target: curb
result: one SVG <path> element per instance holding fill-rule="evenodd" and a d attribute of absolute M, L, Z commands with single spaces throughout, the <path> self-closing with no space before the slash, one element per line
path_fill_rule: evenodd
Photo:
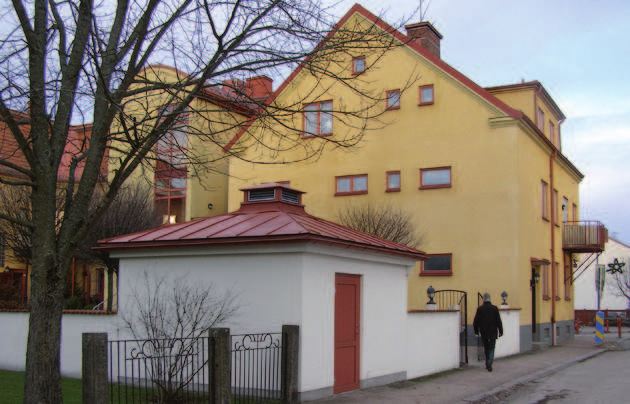
<path fill-rule="evenodd" d="M 566 368 L 577 363 L 582 362 L 609 351 L 609 349 L 600 349 L 580 356 L 551 367 L 541 370 L 532 373 L 518 378 L 509 382 L 504 383 L 496 388 L 484 393 L 469 397 L 461 401 L 460 403 L 475 404 L 482 404 L 496 396 L 498 397 L 502 393 L 512 390 L 517 386 L 526 384 L 536 379 L 543 378 Z"/>

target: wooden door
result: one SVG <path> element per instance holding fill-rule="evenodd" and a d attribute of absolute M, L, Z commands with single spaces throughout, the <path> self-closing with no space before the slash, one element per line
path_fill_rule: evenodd
<path fill-rule="evenodd" d="M 338 393 L 360 388 L 360 275 L 335 274 L 335 321 L 334 380 L 333 392 Z"/>

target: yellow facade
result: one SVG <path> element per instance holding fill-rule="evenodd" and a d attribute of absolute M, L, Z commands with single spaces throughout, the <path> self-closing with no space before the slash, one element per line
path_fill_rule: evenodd
<path fill-rule="evenodd" d="M 420 265 L 409 277 L 408 309 L 422 309 L 427 300 L 426 290 L 430 285 L 439 290 L 456 289 L 468 292 L 469 317 L 473 316 L 478 293 L 490 292 L 498 305 L 501 292 L 507 291 L 509 306 L 521 309 L 521 340 L 531 339 L 532 316 L 538 324 L 557 322 L 558 336 L 565 336 L 574 316 L 570 283 L 565 300 L 564 265 L 572 257 L 562 254 L 562 198 L 567 197 L 569 206 L 578 205 L 578 186 L 582 176 L 549 140 L 549 132 L 535 129 L 537 108 L 541 108 L 546 120 L 552 119 L 558 125 L 565 118 L 543 89 L 536 94 L 528 88 L 516 88 L 512 91 L 496 92 L 507 108 L 491 94 L 443 64 L 409 46 L 399 46 L 378 58 L 365 55 L 370 68 L 354 84 L 381 102 L 371 112 L 381 110 L 370 119 L 358 145 L 348 149 L 334 147 L 329 138 L 305 138 L 293 133 L 310 150 L 323 149 L 319 158 L 289 165 L 257 165 L 234 158 L 230 163 L 228 211 L 237 209 L 241 200 L 240 188 L 266 182 L 289 181 L 292 187 L 306 192 L 302 200 L 310 214 L 333 220 L 346 207 L 367 204 L 375 206 L 389 205 L 411 213 L 423 239 L 419 248 L 430 254 L 452 254 L 452 274 L 442 276 L 421 274 Z M 284 105 L 332 100 L 334 114 L 332 139 L 354 137 L 355 118 L 347 118 L 340 110 L 357 110 L 370 102 L 344 86 L 311 76 L 306 70 L 299 71 L 274 102 Z M 246 158 L 256 161 L 262 158 L 276 162 L 299 160 L 305 153 L 301 148 L 271 156 L 252 139 L 268 139 L 274 131 L 254 124 L 240 140 Z M 450 166 L 452 182 L 448 188 L 420 189 L 420 169 Z M 368 175 L 367 194 L 335 196 L 335 178 L 349 175 Z M 535 285 L 535 297 L 531 291 L 532 268 L 540 273 L 547 262 L 548 286 L 552 288 L 553 265 L 556 261 L 559 274 L 558 298 L 541 296 L 541 281 Z M 549 186 L 548 205 L 550 210 L 552 190 L 558 191 L 556 224 L 551 217 L 543 218 L 542 180 Z M 399 192 L 386 192 L 386 172 L 400 171 L 401 187 Z M 401 89 L 400 109 L 385 110 L 386 91 Z M 419 87 L 433 84 L 434 103 L 419 106 Z M 347 74 L 353 63 L 349 54 L 337 73 Z M 370 23 L 358 12 L 346 24 Z M 290 123 L 300 128 L 303 116 L 297 113 Z M 541 326 L 535 339 L 548 339 Z M 304 94 L 316 94 L 304 101 Z M 569 220 L 578 220 L 570 211 Z"/>

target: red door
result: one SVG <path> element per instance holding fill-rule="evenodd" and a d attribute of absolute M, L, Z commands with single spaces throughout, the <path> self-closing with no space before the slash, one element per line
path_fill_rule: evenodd
<path fill-rule="evenodd" d="M 360 365 L 360 275 L 335 274 L 335 340 L 334 363 L 334 380 L 333 392 L 338 393 L 351 390 L 358 389 L 360 385 L 359 373 Z"/>

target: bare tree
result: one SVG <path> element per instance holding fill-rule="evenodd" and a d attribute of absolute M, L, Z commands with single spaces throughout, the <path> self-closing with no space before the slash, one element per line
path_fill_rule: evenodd
<path fill-rule="evenodd" d="M 131 304 L 123 316 L 123 320 L 136 341 L 134 357 L 140 358 L 145 365 L 146 376 L 152 381 L 158 392 L 158 403 L 176 402 L 178 395 L 182 394 L 190 383 L 199 378 L 199 373 L 208 362 L 200 353 L 206 343 L 202 337 L 207 336 L 210 328 L 221 325 L 237 312 L 236 296 L 227 290 L 223 295 L 218 295 L 212 285 L 200 285 L 192 286 L 183 276 L 174 280 L 151 277 L 145 271 L 143 289 L 134 291 Z"/>
<path fill-rule="evenodd" d="M 190 139 L 224 148 L 234 132 L 253 121 L 269 129 L 261 139 L 247 138 L 278 152 L 295 147 L 305 151 L 299 159 L 315 158 L 329 143 L 338 148 L 356 145 L 369 119 L 382 113 L 382 95 L 365 92 L 364 79 L 340 67 L 348 64 L 349 56 L 363 53 L 382 54 L 398 43 L 380 27 L 365 20 L 336 29 L 335 34 L 322 42 L 332 27 L 332 16 L 315 0 L 238 0 L 230 1 L 192 0 L 165 0 L 98 2 L 90 0 L 55 2 L 46 0 L 16 1 L 2 6 L 3 33 L 0 37 L 0 117 L 5 128 L 1 133 L 13 143 L 3 142 L 0 158 L 2 184 L 29 188 L 31 216 L 27 221 L 14 214 L 0 214 L 0 218 L 29 228 L 32 240 L 32 266 L 30 311 L 25 380 L 25 403 L 62 403 L 59 366 L 63 292 L 73 253 L 80 241 L 105 212 L 124 183 L 145 164 L 154 169 L 156 143 L 179 123 L 183 112 L 207 119 L 187 132 Z M 345 86 L 362 102 L 353 110 L 350 103 L 338 103 L 329 113 L 342 122 L 346 130 L 315 142 L 302 142 L 301 120 L 296 118 L 304 100 L 314 100 L 335 86 Z M 226 80 L 260 74 L 277 77 L 298 65 L 315 80 L 313 90 L 291 105 L 268 101 L 268 97 L 252 97 L 238 82 L 225 86 Z M 186 159 L 191 175 L 225 157 L 218 153 L 196 154 L 194 148 L 187 148 Z M 147 67 L 165 60 L 179 70 L 166 78 Z M 93 193 L 102 184 L 104 189 L 99 205 L 92 209 Z M 57 196 L 62 193 L 62 214 L 58 215 Z M 103 166 L 111 165 L 107 179 L 103 180 Z M 240 157 L 238 147 L 230 149 L 231 156 Z M 65 178 L 60 191 L 59 182 L 62 171 Z M 155 108 L 157 101 L 166 108 Z"/>
<path fill-rule="evenodd" d="M 342 210 L 337 215 L 337 221 L 341 224 L 350 228 L 372 234 L 379 237 L 401 244 L 418 249 L 422 242 L 422 235 L 418 233 L 411 214 L 402 210 L 388 205 L 376 206 L 368 205 L 353 206 L 349 206 Z"/>

